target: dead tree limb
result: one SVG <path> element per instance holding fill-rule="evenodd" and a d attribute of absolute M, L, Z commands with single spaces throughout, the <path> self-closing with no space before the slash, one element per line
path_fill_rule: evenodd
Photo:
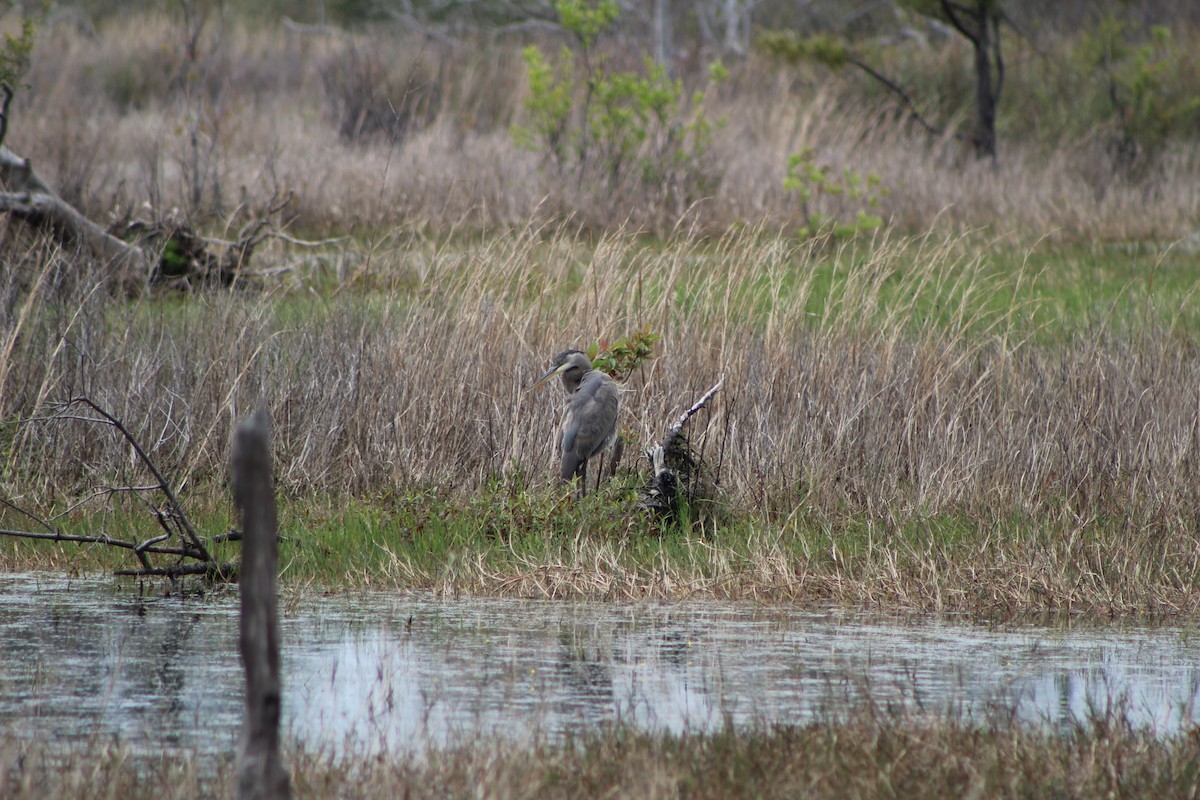
<path fill-rule="evenodd" d="M 108 266 L 112 274 L 124 285 L 130 282 L 144 283 L 149 276 L 152 259 L 141 247 L 126 242 L 108 233 L 104 228 L 88 219 L 60 197 L 34 170 L 30 161 L 17 155 L 6 146 L 0 144 L 0 181 L 6 190 L 0 193 L 0 212 L 6 212 L 35 228 L 49 230 L 56 239 L 82 247 L 98 261 Z M 7 121 L 7 99 L 2 112 L 3 119 Z"/>
<path fill-rule="evenodd" d="M 216 575 L 232 575 L 234 568 L 227 564 L 217 564 L 203 538 L 197 533 L 172 486 L 141 445 L 120 420 L 89 398 L 81 396 L 52 406 L 56 411 L 49 416 L 24 420 L 23 424 L 76 420 L 114 428 L 130 446 L 143 466 L 154 478 L 154 484 L 119 487 L 106 487 L 87 499 L 130 492 L 148 506 L 160 529 L 159 533 L 139 541 L 128 538 L 116 538 L 102 534 L 71 533 L 61 530 L 56 522 L 83 503 L 74 503 L 65 511 L 46 519 L 6 499 L 0 498 L 0 504 L 28 518 L 43 528 L 46 532 L 0 529 L 0 536 L 37 540 L 102 545 L 129 550 L 138 560 L 141 569 L 116 571 L 116 575 L 161 576 L 176 577 L 195 574 Z M 151 555 L 172 556 L 179 560 L 174 565 L 156 566 L 149 560 Z M 155 491 L 166 498 L 165 503 L 153 503 L 142 494 Z M 184 563 L 189 558 L 199 563 Z M 91 411 L 76 411 L 77 407 Z"/>
<path fill-rule="evenodd" d="M 175 580 L 181 577 L 198 575 L 213 576 L 224 579 L 237 573 L 238 568 L 235 563 L 228 562 L 224 564 L 191 562 L 136 570 L 115 570 L 113 575 L 123 577 L 165 577 Z"/>
<path fill-rule="evenodd" d="M 163 554 L 167 555 L 184 556 L 190 555 L 191 551 L 182 548 L 162 547 L 155 546 L 155 542 L 165 541 L 165 537 L 160 537 L 141 543 L 124 540 L 102 535 L 86 535 L 57 532 L 51 533 L 46 533 L 4 529 L 0 529 L 0 536 L 5 536 L 38 540 L 106 545 L 126 549 L 139 553 Z"/>
<path fill-rule="evenodd" d="M 239 424 L 235 435 L 233 455 L 233 477 L 235 500 L 240 511 L 244 536 L 242 569 L 240 578 L 241 608 L 239 645 L 246 676 L 246 704 L 239 751 L 237 797 L 241 800 L 278 800 L 291 797 L 290 782 L 279 752 L 279 730 L 282 694 L 280 668 L 278 615 L 276 589 L 277 573 L 277 515 L 271 470 L 270 425 L 265 409 L 261 406 L 253 416 Z"/>
<path fill-rule="evenodd" d="M 686 411 L 680 417 L 670 428 L 658 446 L 665 450 L 669 448 L 684 426 L 694 415 L 704 408 L 711 399 L 723 387 L 724 377 L 721 377 L 703 396 Z"/>
<path fill-rule="evenodd" d="M 684 461 L 690 457 L 680 451 L 687 449 L 686 443 L 682 449 L 679 445 L 684 427 L 695 414 L 704 409 L 725 383 L 723 376 L 670 427 L 659 443 L 650 448 L 646 454 L 651 464 L 651 478 L 649 484 L 642 490 L 639 505 L 642 509 L 661 514 L 670 514 L 674 512 L 678 495 L 679 473 Z M 695 467 L 688 467 L 689 472 Z"/>
<path fill-rule="evenodd" d="M 189 520 L 177 496 L 157 466 L 120 420 L 115 417 L 89 398 L 84 396 L 78 396 L 69 400 L 61 406 L 62 411 L 78 405 L 85 406 L 99 415 L 101 419 L 85 417 L 83 419 L 115 428 L 131 446 L 138 458 L 157 482 L 157 488 L 167 499 L 170 515 L 178 524 L 178 529 L 174 530 L 160 510 L 158 516 L 160 524 L 170 533 L 178 533 L 197 560 L 212 562 L 212 558 L 204 544 Z"/>
<path fill-rule="evenodd" d="M 2 144 L 8 129 L 13 91 L 7 84 L 0 83 L 0 210 L 34 229 L 48 233 L 54 240 L 80 248 L 103 266 L 120 287 L 131 294 L 150 285 L 189 286 L 192 279 L 206 285 L 231 286 L 238 282 L 255 249 L 274 232 L 268 228 L 268 221 L 291 201 L 291 196 L 273 197 L 260 217 L 243 228 L 238 241 L 222 253 L 215 253 L 206 241 L 183 222 L 167 221 L 154 224 L 135 222 L 114 229 L 118 234 L 135 236 L 136 242 L 126 241 L 88 218 L 60 197 L 34 169 L 29 159 L 23 158 Z"/>

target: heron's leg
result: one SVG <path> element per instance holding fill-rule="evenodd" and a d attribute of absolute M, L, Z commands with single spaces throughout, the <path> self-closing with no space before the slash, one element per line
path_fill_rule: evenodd
<path fill-rule="evenodd" d="M 581 492 L 580 496 L 582 497 L 586 496 L 587 490 L 587 470 L 588 460 L 584 459 L 579 466 L 581 482 Z"/>

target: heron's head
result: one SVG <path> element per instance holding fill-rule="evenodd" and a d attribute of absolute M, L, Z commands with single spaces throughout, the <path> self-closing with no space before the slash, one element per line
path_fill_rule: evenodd
<path fill-rule="evenodd" d="M 578 386 L 584 374 L 592 369 L 592 365 L 586 354 L 579 350 L 572 349 L 561 352 L 555 358 L 550 368 L 535 382 L 531 388 L 536 388 L 555 375 L 561 375 L 564 384 L 569 390 Z"/>

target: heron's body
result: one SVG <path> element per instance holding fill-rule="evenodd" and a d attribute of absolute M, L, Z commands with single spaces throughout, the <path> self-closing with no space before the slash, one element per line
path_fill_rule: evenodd
<path fill-rule="evenodd" d="M 594 369 L 586 355 L 579 350 L 568 350 L 557 355 L 551 368 L 537 381 L 536 386 L 558 373 L 568 394 L 562 418 L 558 441 L 561 458 L 560 478 L 565 482 L 580 476 L 585 493 L 588 462 L 613 444 L 616 438 L 616 424 L 619 408 L 619 388 L 610 376 Z"/>

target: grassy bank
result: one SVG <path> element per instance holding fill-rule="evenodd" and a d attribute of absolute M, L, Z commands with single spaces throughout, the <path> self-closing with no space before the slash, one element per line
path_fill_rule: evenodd
<path fill-rule="evenodd" d="M 1120 798 L 1192 798 L 1200 788 L 1195 735 L 1184 733 L 1160 739 L 1128 728 L 1117 711 L 1098 715 L 1088 727 L 1058 734 L 1038 731 L 999 718 L 983 723 L 897 719 L 877 711 L 800 727 L 784 727 L 740 733 L 665 735 L 623 730 L 600 732 L 561 744 L 519 744 L 492 742 L 433 752 L 423 759 L 359 757 L 303 752 L 289 752 L 294 794 L 299 798 L 348 796 L 363 798 L 488 796 L 494 798 L 536 797 L 723 798 L 843 797 Z M 0 738 L 0 787 L 9 798 L 183 798 L 232 795 L 234 766 L 226 760 L 215 770 L 183 752 L 137 757 L 118 744 L 98 742 L 80 749 Z"/>
<path fill-rule="evenodd" d="M 885 237 L 843 245 L 789 240 L 757 230 L 653 245 L 624 235 L 591 243 L 560 232 L 528 230 L 523 235 L 375 250 L 343 250 L 356 267 L 342 275 L 298 270 L 266 290 L 114 301 L 89 282 L 64 282 L 45 271 L 14 316 L 1 386 L 6 496 L 45 520 L 71 508 L 56 524 L 121 532 L 147 517 L 139 500 L 103 488 L 143 484 L 146 475 L 109 428 L 52 417 L 55 401 L 85 393 L 120 418 L 179 485 L 208 533 L 230 527 L 225 474 L 232 423 L 262 400 L 274 419 L 277 482 L 284 501 L 285 579 L 325 586 L 372 582 L 455 591 L 610 597 L 704 594 L 961 610 L 990 615 L 1050 611 L 1114 614 L 1194 612 L 1198 571 L 1195 460 L 1199 454 L 1194 257 L 1184 249 L 1023 248 L 957 236 Z M 640 450 L 722 374 L 727 384 L 712 408 L 693 421 L 693 446 L 707 461 L 709 492 L 690 506 L 682 526 L 658 526 L 630 508 L 644 466 L 628 458 L 629 476 L 586 503 L 569 503 L 550 481 L 559 394 L 526 391 L 553 351 L 645 328 L 662 334 L 658 356 L 626 382 L 620 426 Z M 83 569 L 98 547 L 5 545 L 10 565 L 45 559 Z M 5 508 L 3 527 L 28 527 L 30 521 Z"/>

